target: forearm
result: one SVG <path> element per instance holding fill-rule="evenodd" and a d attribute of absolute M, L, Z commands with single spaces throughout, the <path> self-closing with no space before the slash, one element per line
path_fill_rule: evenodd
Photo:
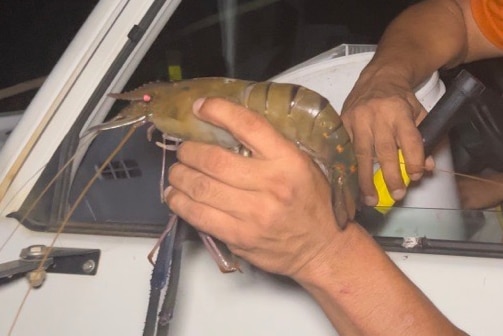
<path fill-rule="evenodd" d="M 410 7 L 398 16 L 387 28 L 380 41 L 374 58 L 364 73 L 392 76 L 400 80 L 404 80 L 413 88 L 419 84 L 436 70 L 445 66 L 451 67 L 462 63 L 466 57 L 468 50 L 468 40 L 462 7 L 454 0 L 426 0 Z"/>
<path fill-rule="evenodd" d="M 340 334 L 384 335 L 463 335 L 463 333 L 450 323 L 414 284 L 408 280 L 366 232 L 356 224 L 351 224 L 341 236 L 341 241 L 334 242 L 332 251 L 327 251 L 326 257 L 321 257 L 317 264 L 308 265 L 296 279 L 319 303 Z"/>

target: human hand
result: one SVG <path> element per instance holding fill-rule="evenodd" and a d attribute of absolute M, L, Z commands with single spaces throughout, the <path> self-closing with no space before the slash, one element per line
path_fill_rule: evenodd
<path fill-rule="evenodd" d="M 398 75 L 394 76 L 390 73 L 380 73 L 376 71 L 367 70 L 363 72 L 345 101 L 341 115 L 344 124 L 352 140 L 358 163 L 359 183 L 364 202 L 370 206 L 374 206 L 379 202 L 373 179 L 373 166 L 375 156 L 380 164 L 387 187 L 394 200 L 400 200 L 405 196 L 406 190 L 400 171 L 400 163 L 398 157 L 398 149 L 401 149 L 404 157 L 406 170 L 411 180 L 419 180 L 422 176 L 424 169 L 431 170 L 434 165 L 432 158 L 428 158 L 425 163 L 423 146 L 421 136 L 416 126 L 426 115 L 426 111 L 417 99 L 410 85 Z"/>
<path fill-rule="evenodd" d="M 264 270 L 293 277 L 299 276 L 305 266 L 314 263 L 326 253 L 327 246 L 337 241 L 340 232 L 332 211 L 330 188 L 325 177 L 310 157 L 281 135 L 261 116 L 239 105 L 217 98 L 209 98 L 194 103 L 194 112 L 199 118 L 228 130 L 253 153 L 251 157 L 244 157 L 217 146 L 187 141 L 182 144 L 177 153 L 179 162 L 171 167 L 169 174 L 170 187 L 165 191 L 165 199 L 170 208 L 198 230 L 209 234 L 226 243 L 232 252 Z"/>

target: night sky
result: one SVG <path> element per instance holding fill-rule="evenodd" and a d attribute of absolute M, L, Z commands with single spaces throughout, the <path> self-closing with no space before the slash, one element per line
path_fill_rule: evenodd
<path fill-rule="evenodd" d="M 22 81 L 47 75 L 70 41 L 97 1 L 83 0 L 76 1 L 66 0 L 1 0 L 0 5 L 0 51 L 0 87 L 5 87 Z"/>
<path fill-rule="evenodd" d="M 48 75 L 52 68 L 96 4 L 99 0 L 0 0 L 0 89 L 28 80 Z M 383 2 L 372 0 L 287 0 L 276 3 L 282 9 L 276 10 L 285 26 L 301 23 L 310 24 L 329 24 L 347 27 L 349 39 L 354 38 L 354 41 L 344 41 L 348 43 L 375 43 L 389 21 L 403 9 L 415 1 L 409 0 L 390 0 Z M 248 56 L 251 52 L 260 51 L 261 46 L 251 47 L 257 45 L 252 39 L 263 30 L 267 34 L 273 34 L 269 28 L 277 18 L 271 14 L 274 6 L 270 6 L 251 15 L 261 16 L 253 19 L 245 18 L 241 21 L 260 22 L 260 26 L 252 30 L 243 23 L 244 29 L 240 35 L 242 50 L 238 50 L 238 54 Z M 174 19 L 172 24 L 175 30 L 214 13 L 217 1 L 203 0 L 183 0 L 182 5 L 185 12 L 183 20 Z M 192 64 L 196 66 L 206 64 L 215 68 L 210 59 L 194 54 L 200 51 L 191 49 L 197 41 L 197 36 L 192 37 L 195 41 L 186 41 L 183 47 L 187 62 L 193 57 Z M 0 112 L 24 108 L 35 92 L 0 101 Z M 289 28 L 276 28 L 277 37 L 259 37 L 259 44 L 270 39 L 274 44 L 286 39 L 295 40 L 291 37 L 296 33 Z M 273 63 L 267 71 L 280 69 L 279 65 Z M 264 22 L 264 17 L 272 18 L 272 21 Z M 308 55 L 298 55 L 303 58 Z M 200 74 L 206 74 L 202 69 Z"/>

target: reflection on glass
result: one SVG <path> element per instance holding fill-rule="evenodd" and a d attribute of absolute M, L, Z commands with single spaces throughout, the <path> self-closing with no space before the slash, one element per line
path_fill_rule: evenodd
<path fill-rule="evenodd" d="M 471 210 L 449 209 L 417 208 L 393 207 L 384 215 L 380 213 L 371 218 L 367 217 L 360 220 L 361 224 L 366 227 L 373 235 L 387 237 L 426 237 L 431 239 L 435 239 L 498 243 L 503 242 L 503 232 L 502 228 L 503 218 L 501 211 L 497 210 Z"/>

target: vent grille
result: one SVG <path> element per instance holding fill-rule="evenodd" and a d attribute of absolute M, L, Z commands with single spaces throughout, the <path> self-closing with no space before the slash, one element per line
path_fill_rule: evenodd
<path fill-rule="evenodd" d="M 127 159 L 123 160 L 112 161 L 108 164 L 102 172 L 100 178 L 106 180 L 111 180 L 128 179 L 140 177 L 143 175 L 138 164 L 135 160 Z M 96 171 L 101 165 L 95 167 Z"/>

